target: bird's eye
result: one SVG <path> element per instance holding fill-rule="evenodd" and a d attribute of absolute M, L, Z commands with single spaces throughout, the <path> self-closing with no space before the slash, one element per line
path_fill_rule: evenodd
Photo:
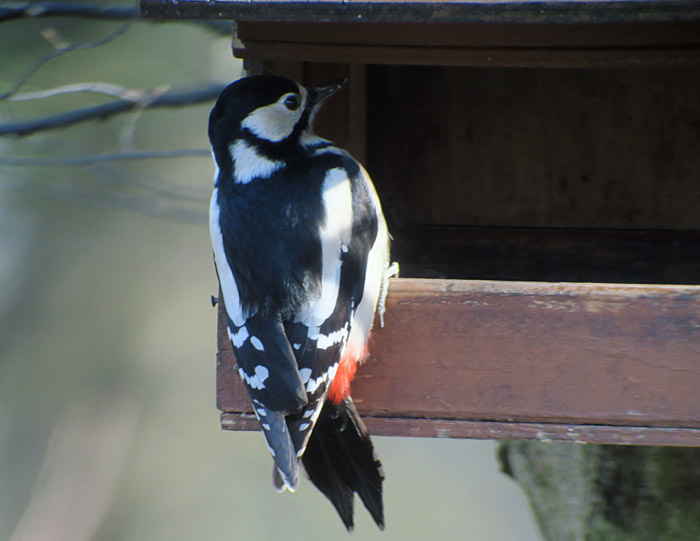
<path fill-rule="evenodd" d="M 291 94 L 287 96 L 283 103 L 290 111 L 296 111 L 299 107 L 301 103 L 300 97 L 295 94 Z"/>

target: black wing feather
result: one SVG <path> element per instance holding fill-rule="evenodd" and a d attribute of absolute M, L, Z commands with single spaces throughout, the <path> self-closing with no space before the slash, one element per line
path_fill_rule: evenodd
<path fill-rule="evenodd" d="M 262 366 L 268 370 L 268 376 L 262 383 L 262 388 L 252 386 L 244 379 L 244 383 L 252 399 L 257 400 L 271 410 L 289 414 L 297 411 L 308 403 L 308 397 L 299 373 L 297 363 L 280 318 L 268 317 L 258 314 L 247 319 L 244 325 L 248 336 L 239 347 L 233 346 L 238 366 L 249 377 L 255 376 L 257 367 Z M 241 328 L 229 320 L 228 324 L 233 334 L 238 333 Z M 260 350 L 253 343 L 254 337 L 259 340 L 264 349 Z"/>

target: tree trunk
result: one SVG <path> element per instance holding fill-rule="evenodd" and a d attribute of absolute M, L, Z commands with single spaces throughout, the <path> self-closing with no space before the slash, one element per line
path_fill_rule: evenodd
<path fill-rule="evenodd" d="M 515 441 L 502 443 L 499 452 L 503 471 L 513 477 L 525 490 L 544 539 L 548 541 L 619 541 L 700 540 L 700 448 L 650 447 L 588 445 Z"/>

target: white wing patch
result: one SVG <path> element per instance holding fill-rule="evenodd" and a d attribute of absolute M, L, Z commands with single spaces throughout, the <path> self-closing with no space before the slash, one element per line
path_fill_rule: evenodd
<path fill-rule="evenodd" d="M 303 368 L 299 370 L 299 372 L 300 376 L 303 383 L 306 384 L 308 381 L 310 377 L 312 370 L 309 368 Z"/>
<path fill-rule="evenodd" d="M 233 333 L 229 327 L 228 330 L 230 340 L 235 347 L 238 348 L 242 347 L 242 346 L 249 336 L 249 333 L 246 326 L 242 326 L 236 333 Z"/>
<path fill-rule="evenodd" d="M 345 343 L 348 336 L 349 330 L 349 322 L 346 322 L 345 326 L 327 335 L 319 334 L 317 341 L 317 349 L 327 349 L 339 343 Z"/>
<path fill-rule="evenodd" d="M 363 351 L 373 324 L 374 317 L 383 283 L 385 283 L 386 270 L 389 266 L 389 235 L 381 209 L 380 202 L 370 178 L 364 168 L 360 166 L 362 178 L 361 182 L 368 194 L 377 215 L 378 225 L 377 237 L 368 255 L 363 295 L 360 303 L 356 308 L 347 346 L 350 351 Z"/>
<path fill-rule="evenodd" d="M 215 172 L 213 181 L 214 183 L 214 187 L 218 187 L 218 180 L 220 172 L 220 170 L 216 159 L 216 155 L 212 149 L 212 157 L 215 168 Z"/>
<path fill-rule="evenodd" d="M 318 338 L 319 327 L 333 312 L 337 301 L 342 262 L 341 258 L 342 246 L 350 242 L 353 216 L 352 207 L 352 193 L 350 181 L 345 170 L 341 168 L 334 168 L 327 172 L 322 188 L 322 195 L 325 212 L 325 220 L 320 230 L 322 257 L 321 291 L 317 302 L 313 304 L 307 325 L 309 329 L 311 338 Z"/>
<path fill-rule="evenodd" d="M 317 378 L 310 378 L 306 385 L 306 389 L 308 393 L 312 393 L 316 391 L 320 386 L 330 381 L 333 381 L 338 367 L 338 363 L 333 364 L 328 370 Z"/>
<path fill-rule="evenodd" d="M 265 350 L 264 346 L 262 342 L 257 336 L 253 336 L 250 340 L 254 348 L 260 351 L 264 351 Z"/>
<path fill-rule="evenodd" d="M 247 317 L 241 310 L 239 292 L 231 269 L 229 266 L 225 253 L 219 219 L 220 211 L 217 200 L 218 196 L 218 187 L 213 190 L 210 208 L 210 231 L 216 266 L 223 295 L 226 310 L 229 317 L 237 327 L 243 327 Z"/>
<path fill-rule="evenodd" d="M 234 164 L 234 182 L 239 183 L 246 184 L 257 178 L 268 178 L 277 171 L 284 167 L 285 163 L 281 161 L 269 159 L 257 152 L 257 150 L 242 139 L 237 139 L 229 148 L 230 153 Z"/>
<path fill-rule="evenodd" d="M 264 381 L 269 377 L 269 370 L 265 367 L 261 365 L 257 365 L 255 368 L 255 373 L 251 376 L 246 373 L 242 368 L 239 368 L 239 375 L 251 388 L 256 389 L 265 389 Z"/>
<path fill-rule="evenodd" d="M 306 421 L 300 424 L 297 428 L 299 431 L 303 431 L 315 425 L 317 421 L 324 404 L 325 400 L 319 400 L 314 406 L 307 408 L 302 417 Z M 305 436 L 301 446 L 296 453 L 297 457 L 301 457 L 305 451 L 311 434 L 310 430 Z"/>

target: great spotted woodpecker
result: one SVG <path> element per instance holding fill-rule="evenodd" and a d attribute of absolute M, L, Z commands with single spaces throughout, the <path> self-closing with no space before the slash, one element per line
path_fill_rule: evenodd
<path fill-rule="evenodd" d="M 356 491 L 379 527 L 383 529 L 382 469 L 369 436 L 348 392 L 357 364 L 366 357 L 370 330 L 378 306 L 383 311 L 388 276 L 395 268 L 389 266 L 389 236 L 376 191 L 366 171 L 350 154 L 312 132 L 312 121 L 322 101 L 342 87 L 343 82 L 308 89 L 286 78 L 254 75 L 232 83 L 222 93 L 210 115 L 208 131 L 217 168 L 210 212 L 210 228 L 217 272 L 228 321 L 228 331 L 237 362 L 237 368 L 247 390 L 274 461 L 273 482 L 278 491 L 297 490 L 300 460 L 309 478 L 332 502 L 348 530 L 352 529 L 354 495 Z"/>

